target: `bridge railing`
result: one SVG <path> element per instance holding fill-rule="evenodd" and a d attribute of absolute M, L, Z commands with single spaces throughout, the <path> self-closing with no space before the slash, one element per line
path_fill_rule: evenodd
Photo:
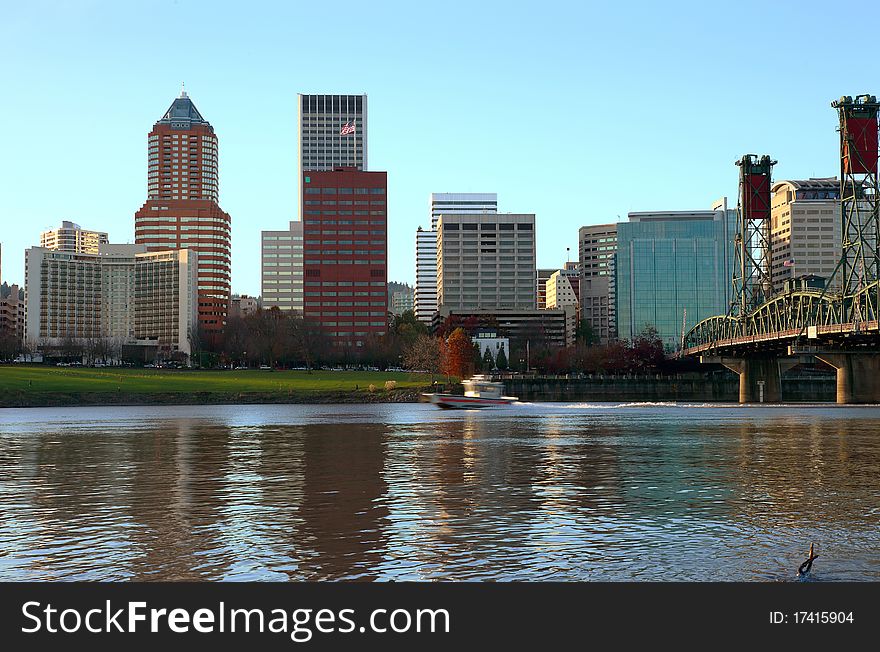
<path fill-rule="evenodd" d="M 711 350 L 716 347 L 794 337 L 805 333 L 810 326 L 823 326 L 843 323 L 846 305 L 840 296 L 827 293 L 817 289 L 806 289 L 775 295 L 745 315 L 720 315 L 707 318 L 698 323 L 686 335 L 683 343 L 684 353 L 689 354 Z M 873 293 L 866 287 L 862 303 L 876 313 L 877 284 L 873 283 Z"/>

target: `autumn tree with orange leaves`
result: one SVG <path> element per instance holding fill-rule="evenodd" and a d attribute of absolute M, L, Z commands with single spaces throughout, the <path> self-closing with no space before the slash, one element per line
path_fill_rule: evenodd
<path fill-rule="evenodd" d="M 445 345 L 442 349 L 442 357 L 443 370 L 447 375 L 462 378 L 469 377 L 473 372 L 473 355 L 474 349 L 470 338 L 465 330 L 460 327 L 455 329 L 446 341 Z"/>

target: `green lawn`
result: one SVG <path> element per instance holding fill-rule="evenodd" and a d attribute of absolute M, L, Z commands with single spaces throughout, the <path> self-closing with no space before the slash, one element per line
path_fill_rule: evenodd
<path fill-rule="evenodd" d="M 261 370 L 227 371 L 165 370 L 129 368 L 116 369 L 69 368 L 45 366 L 0 365 L 0 393 L 10 391 L 39 392 L 114 392 L 119 391 L 131 393 L 174 392 L 289 392 L 366 391 L 371 383 L 382 390 L 386 381 L 395 380 L 397 388 L 419 388 L 430 384 L 428 374 L 342 371 L 271 371 Z"/>

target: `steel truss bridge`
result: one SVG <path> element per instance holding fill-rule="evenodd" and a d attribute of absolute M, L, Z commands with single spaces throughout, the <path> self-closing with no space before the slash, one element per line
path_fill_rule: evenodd
<path fill-rule="evenodd" d="M 880 402 L 880 258 L 877 239 L 880 232 L 880 187 L 878 183 L 878 104 L 875 96 L 861 95 L 854 98 L 846 96 L 832 103 L 839 115 L 840 157 L 841 256 L 833 275 L 817 288 L 796 278 L 786 283 L 786 291 L 774 293 L 772 273 L 770 170 L 776 162 L 765 156 L 746 155 L 739 161 L 740 175 L 733 280 L 734 299 L 727 313 L 707 318 L 696 324 L 683 338 L 682 355 L 700 357 L 702 362 L 723 364 L 740 375 L 740 402 L 781 400 L 781 373 L 797 363 L 819 359 L 837 369 L 837 402 Z"/>

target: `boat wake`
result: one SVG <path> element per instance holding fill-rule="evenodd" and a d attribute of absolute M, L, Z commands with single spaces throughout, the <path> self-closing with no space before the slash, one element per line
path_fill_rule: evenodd
<path fill-rule="evenodd" d="M 564 409 L 608 409 L 631 408 L 656 407 L 686 407 L 678 403 L 672 402 L 628 402 L 626 403 L 576 403 L 565 405 L 560 407 Z"/>

